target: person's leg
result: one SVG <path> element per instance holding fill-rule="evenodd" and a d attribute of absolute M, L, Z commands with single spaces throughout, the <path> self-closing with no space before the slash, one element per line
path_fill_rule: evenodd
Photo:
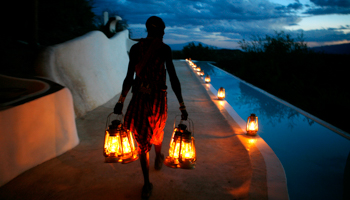
<path fill-rule="evenodd" d="M 143 174 L 144 178 L 144 185 L 148 185 L 150 183 L 149 178 L 149 152 L 145 153 L 141 153 L 140 156 L 140 161 Z"/>
<path fill-rule="evenodd" d="M 161 153 L 162 143 L 161 143 L 157 145 L 153 145 L 155 146 L 156 157 L 155 162 L 155 168 L 156 170 L 160 170 L 162 167 L 164 159 L 164 155 Z"/>
<path fill-rule="evenodd" d="M 140 161 L 143 174 L 144 178 L 144 185 L 142 189 L 142 196 L 140 196 L 144 199 L 148 199 L 151 195 L 153 187 L 152 183 L 150 183 L 149 178 L 149 152 L 145 153 L 141 153 L 140 156 Z"/>
<path fill-rule="evenodd" d="M 156 158 L 162 155 L 161 153 L 162 143 L 158 144 L 160 145 L 154 145 L 156 154 Z"/>

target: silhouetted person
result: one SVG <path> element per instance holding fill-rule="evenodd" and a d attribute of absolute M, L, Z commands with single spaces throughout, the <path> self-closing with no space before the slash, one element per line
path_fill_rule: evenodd
<path fill-rule="evenodd" d="M 133 45 L 130 51 L 130 60 L 126 77 L 124 81 L 121 95 L 114 109 L 114 113 L 118 114 L 122 113 L 123 103 L 128 92 L 132 85 L 132 91 L 133 95 L 126 112 L 124 120 L 124 126 L 134 133 L 138 146 L 138 152 L 140 156 L 140 161 L 144 178 L 144 185 L 142 189 L 142 198 L 148 198 L 151 194 L 153 187 L 149 180 L 149 152 L 154 143 L 156 153 L 155 166 L 155 170 L 160 170 L 164 160 L 164 156 L 161 152 L 165 124 L 167 119 L 167 103 L 166 68 L 170 78 L 172 88 L 178 100 L 182 114 L 181 116 L 183 120 L 187 120 L 188 115 L 183 100 L 181 90 L 181 86 L 179 81 L 172 61 L 171 48 L 162 42 L 164 33 L 165 25 L 162 19 L 153 15 L 147 20 L 146 25 L 148 34 L 146 38 L 140 40 L 137 44 Z M 136 79 L 133 78 L 136 72 Z"/>

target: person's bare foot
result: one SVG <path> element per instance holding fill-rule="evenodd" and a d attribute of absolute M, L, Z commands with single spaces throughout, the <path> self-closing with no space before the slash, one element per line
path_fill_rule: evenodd
<path fill-rule="evenodd" d="M 153 188 L 153 184 L 151 183 L 147 184 L 145 184 L 142 189 L 142 199 L 147 199 L 151 196 Z"/>

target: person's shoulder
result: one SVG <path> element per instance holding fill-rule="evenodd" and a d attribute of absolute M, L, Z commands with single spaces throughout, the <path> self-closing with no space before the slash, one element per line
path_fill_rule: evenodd
<path fill-rule="evenodd" d="M 171 47 L 168 45 L 164 43 L 163 42 L 164 46 L 163 44 L 163 49 L 167 51 L 171 51 Z"/>

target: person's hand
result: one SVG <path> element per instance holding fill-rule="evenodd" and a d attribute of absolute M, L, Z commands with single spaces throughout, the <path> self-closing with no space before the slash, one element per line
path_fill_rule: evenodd
<path fill-rule="evenodd" d="M 124 104 L 119 102 L 115 105 L 114 110 L 114 114 L 122 114 L 123 105 Z"/>
<path fill-rule="evenodd" d="M 188 114 L 186 110 L 186 109 L 182 110 L 181 111 L 182 114 L 181 115 L 181 120 L 187 120 L 188 116 Z"/>

